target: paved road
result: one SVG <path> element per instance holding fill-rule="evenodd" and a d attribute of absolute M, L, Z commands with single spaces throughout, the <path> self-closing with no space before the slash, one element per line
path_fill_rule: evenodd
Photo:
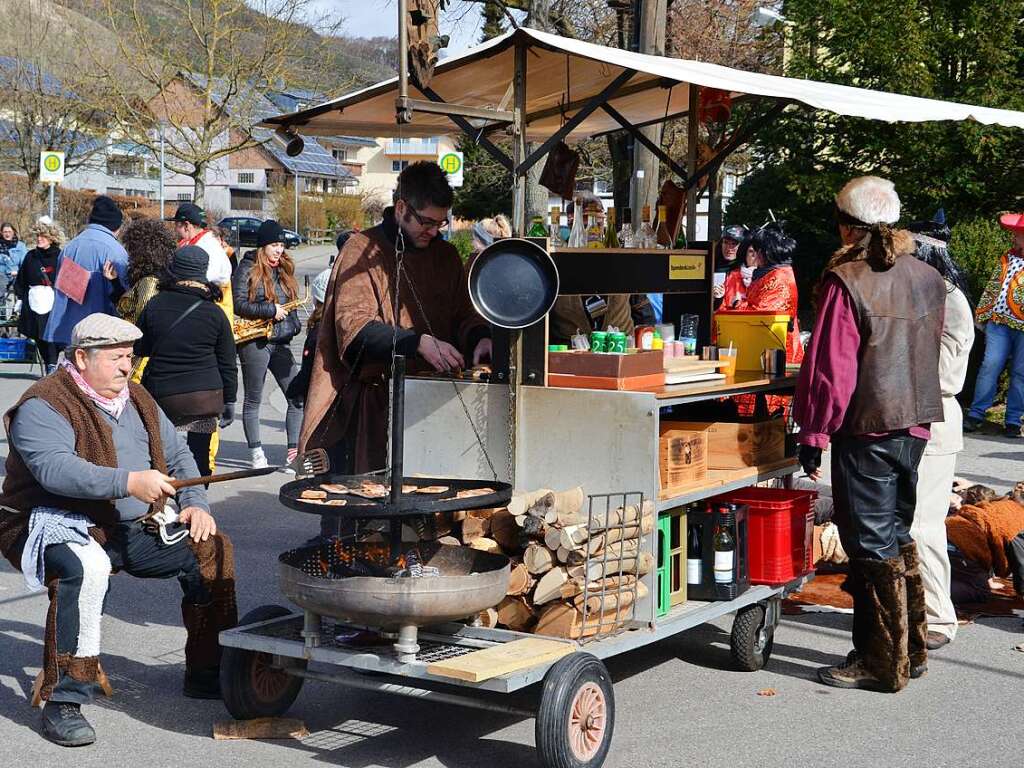
<path fill-rule="evenodd" d="M 1024 734 L 1020 712 L 1024 654 L 1011 649 L 1022 640 L 1020 618 L 985 619 L 962 629 L 956 643 L 932 657 L 930 674 L 895 696 L 829 689 L 814 682 L 815 668 L 838 661 L 848 650 L 849 617 L 838 613 L 784 617 L 769 666 L 754 674 L 729 669 L 727 620 L 610 661 L 617 706 L 614 746 L 606 764 L 610 768 L 674 767 L 691 764 L 712 768 L 946 766 L 988 766 L 1016 760 Z M 96 746 L 69 752 L 45 742 L 37 733 L 38 714 L 26 704 L 31 682 L 39 667 L 45 596 L 25 596 L 21 576 L 0 564 L 0 731 L 4 765 L 55 765 L 59 759 L 81 767 L 107 768 L 140 759 L 154 768 L 183 765 L 254 768 L 288 765 L 403 768 L 526 767 L 537 765 L 533 748 L 533 721 L 352 691 L 324 683 L 307 683 L 289 715 L 304 719 L 312 735 L 299 742 L 213 742 L 211 723 L 226 716 L 221 703 L 186 700 L 180 693 L 185 635 L 180 623 L 177 584 L 114 577 L 104 624 L 104 664 L 117 691 L 87 711 L 101 738 Z M 216 485 L 210 490 L 218 520 L 235 540 L 241 610 L 281 600 L 276 588 L 276 555 L 315 533 L 315 520 L 283 508 L 275 501 L 279 475 L 247 483 Z M 1020 444 L 999 438 L 971 438 L 961 464 L 963 475 L 1006 489 L 1018 479 Z M 284 454 L 282 417 L 269 407 L 264 411 L 265 439 L 272 462 Z M 11 403 L 32 379 L 12 365 L 0 371 L 0 403 Z M 246 454 L 240 422 L 225 431 L 222 465 L 240 465 Z M 327 263 L 322 250 L 299 252 L 300 272 L 314 272 Z M 773 698 L 756 695 L 769 687 L 778 693 Z"/>

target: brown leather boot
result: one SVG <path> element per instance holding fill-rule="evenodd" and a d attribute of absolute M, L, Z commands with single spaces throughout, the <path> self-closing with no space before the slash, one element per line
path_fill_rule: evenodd
<path fill-rule="evenodd" d="M 900 552 L 905 568 L 905 580 L 907 596 L 908 638 L 908 653 L 910 668 L 910 677 L 915 680 L 927 673 L 927 653 L 928 633 L 925 591 L 920 570 L 920 561 L 918 556 L 916 542 L 901 546 Z"/>

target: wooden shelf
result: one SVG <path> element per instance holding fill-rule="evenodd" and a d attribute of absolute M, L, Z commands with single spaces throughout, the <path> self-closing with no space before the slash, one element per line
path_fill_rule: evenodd
<path fill-rule="evenodd" d="M 770 464 L 736 470 L 708 470 L 708 481 L 693 486 L 668 489 L 658 495 L 657 508 L 659 512 L 667 510 L 761 482 L 793 474 L 799 469 L 799 464 L 795 458 L 787 458 L 781 461 Z"/>
<path fill-rule="evenodd" d="M 798 377 L 797 372 L 778 377 L 769 377 L 761 373 L 747 372 L 738 372 L 735 376 L 722 381 L 672 385 L 665 385 L 658 387 L 640 390 L 654 394 L 660 407 L 744 394 L 795 389 Z"/>

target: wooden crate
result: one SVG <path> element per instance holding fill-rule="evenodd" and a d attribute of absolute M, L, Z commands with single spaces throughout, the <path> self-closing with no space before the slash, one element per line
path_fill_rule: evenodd
<path fill-rule="evenodd" d="M 660 429 L 659 446 L 659 471 L 660 489 L 663 493 L 697 484 L 706 481 L 708 468 L 708 425 L 699 425 L 692 429 L 682 429 L 674 424 L 663 424 Z"/>
<path fill-rule="evenodd" d="M 712 470 L 739 469 L 774 463 L 785 459 L 785 423 L 781 418 L 767 421 L 741 424 L 723 422 L 709 423 L 679 422 L 666 422 L 663 427 L 685 430 L 706 429 L 708 438 L 707 468 Z"/>

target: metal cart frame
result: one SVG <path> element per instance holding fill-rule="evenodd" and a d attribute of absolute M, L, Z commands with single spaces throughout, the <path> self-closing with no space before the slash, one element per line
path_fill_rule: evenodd
<path fill-rule="evenodd" d="M 634 603 L 633 619 L 618 633 L 581 640 L 561 640 L 573 650 L 562 658 L 475 683 L 429 673 L 429 664 L 534 635 L 449 622 L 419 631 L 420 649 L 412 662 L 400 662 L 389 643 L 379 647 L 350 647 L 335 639 L 340 629 L 353 626 L 306 611 L 295 611 L 279 606 L 261 606 L 243 617 L 238 627 L 221 633 L 220 642 L 224 649 L 221 683 L 225 703 L 232 715 L 241 719 L 284 714 L 298 694 L 305 679 L 332 682 L 359 689 L 536 718 L 536 745 L 544 766 L 601 766 L 610 745 L 614 723 L 614 696 L 610 677 L 602 660 L 638 649 L 735 612 L 730 641 L 731 657 L 739 670 L 755 671 L 763 667 L 771 655 L 775 631 L 781 619 L 781 599 L 814 577 L 810 573 L 778 586 L 752 586 L 735 599 L 710 602 L 689 600 L 656 617 L 656 570 L 646 576 L 649 596 Z M 638 422 L 620 424 L 638 443 L 656 447 L 659 408 L 743 394 L 760 394 L 791 390 L 796 384 L 793 376 L 768 380 L 752 376 L 709 390 L 698 385 L 665 388 L 662 392 L 623 393 L 526 388 L 539 397 L 547 390 L 555 400 L 547 406 L 564 407 L 564 398 L 574 398 L 585 409 L 596 407 L 589 398 L 604 398 L 620 405 L 627 403 Z M 406 456 L 414 457 L 411 463 L 427 462 L 429 452 L 418 443 L 417 430 L 424 435 L 434 433 L 428 419 L 448 420 L 451 414 L 433 404 L 446 390 L 450 399 L 451 383 L 409 380 L 415 428 L 406 432 Z M 662 512 L 758 482 L 787 477 L 798 468 L 791 460 L 771 466 L 655 501 L 656 511 Z M 466 449 L 472 438 L 467 435 L 464 444 L 452 438 L 447 452 L 434 449 L 428 471 L 442 465 L 470 472 L 480 459 Z M 495 414 L 483 428 L 500 431 L 501 407 L 478 407 L 507 388 L 483 384 L 460 384 L 471 398 L 470 405 L 477 414 Z M 536 707 L 502 701 L 496 694 L 511 694 L 540 684 Z M 641 486 L 652 487 L 651 452 L 616 470 L 628 474 L 643 466 Z M 531 466 L 522 466 L 523 475 L 532 479 L 549 460 L 541 456 Z M 544 407 L 531 418 L 550 423 L 550 408 Z M 654 552 L 657 536 L 649 535 L 643 547 Z M 519 426 L 529 437 L 529 418 L 521 415 Z M 594 477 L 574 477 L 572 482 L 598 482 Z M 529 438 L 516 448 L 529 451 Z M 623 479 L 610 476 L 607 482 L 618 483 Z"/>

